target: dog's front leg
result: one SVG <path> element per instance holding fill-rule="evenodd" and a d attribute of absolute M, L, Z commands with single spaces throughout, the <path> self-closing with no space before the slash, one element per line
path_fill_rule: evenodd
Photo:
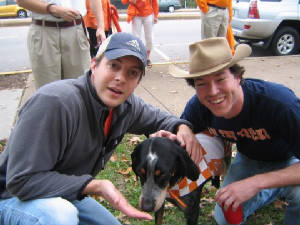
<path fill-rule="evenodd" d="M 158 225 L 162 225 L 164 212 L 164 207 L 165 203 L 163 203 L 160 209 L 155 212 L 155 224 Z"/>
<path fill-rule="evenodd" d="M 186 219 L 186 224 L 189 225 L 196 225 L 198 224 L 198 220 L 200 208 L 200 202 L 202 191 L 202 187 L 205 185 L 203 184 L 189 194 L 183 197 L 185 202 L 187 203 L 187 207 L 184 211 L 184 215 Z"/>

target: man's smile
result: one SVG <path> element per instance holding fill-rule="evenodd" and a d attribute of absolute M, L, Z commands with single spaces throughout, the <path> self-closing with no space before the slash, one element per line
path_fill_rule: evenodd
<path fill-rule="evenodd" d="M 225 102 L 225 96 L 223 96 L 225 95 L 214 98 L 206 100 L 209 102 L 209 103 L 214 105 L 222 103 L 224 100 Z"/>

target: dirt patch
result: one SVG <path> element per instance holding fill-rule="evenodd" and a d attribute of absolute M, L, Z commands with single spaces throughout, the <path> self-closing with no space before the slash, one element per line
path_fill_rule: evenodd
<path fill-rule="evenodd" d="M 21 73 L 23 74 L 5 75 L 0 75 L 0 90 L 15 89 L 21 89 L 25 88 L 26 84 L 29 74 L 30 73 Z"/>

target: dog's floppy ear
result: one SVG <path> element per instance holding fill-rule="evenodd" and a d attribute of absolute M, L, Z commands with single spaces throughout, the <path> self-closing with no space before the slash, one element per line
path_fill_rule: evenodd
<path fill-rule="evenodd" d="M 142 145 L 144 145 L 143 142 L 139 144 L 134 148 L 134 150 L 131 154 L 132 164 L 132 168 L 135 173 L 136 173 L 136 170 L 138 166 L 139 161 L 141 152 L 142 150 Z"/>
<path fill-rule="evenodd" d="M 199 175 L 199 170 L 195 163 L 193 161 L 188 154 L 186 150 L 177 144 L 173 145 L 176 149 L 177 154 L 178 158 L 177 159 L 179 162 L 180 167 L 179 172 L 182 177 L 186 177 L 194 181 L 198 179 Z"/>

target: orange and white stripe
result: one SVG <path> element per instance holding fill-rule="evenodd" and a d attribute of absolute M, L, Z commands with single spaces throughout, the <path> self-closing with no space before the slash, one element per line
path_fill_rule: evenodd
<path fill-rule="evenodd" d="M 194 190 L 204 182 L 211 177 L 221 175 L 224 171 L 225 167 L 224 166 L 224 155 L 227 155 L 227 151 L 231 149 L 231 145 L 225 144 L 221 138 L 213 136 L 207 133 L 200 133 L 196 135 L 196 137 L 202 146 L 202 153 L 203 157 L 198 166 L 200 173 L 199 177 L 196 181 L 192 181 L 185 177 L 179 182 L 174 186 L 168 190 L 169 197 L 176 198 L 183 196 L 190 193 Z"/>

